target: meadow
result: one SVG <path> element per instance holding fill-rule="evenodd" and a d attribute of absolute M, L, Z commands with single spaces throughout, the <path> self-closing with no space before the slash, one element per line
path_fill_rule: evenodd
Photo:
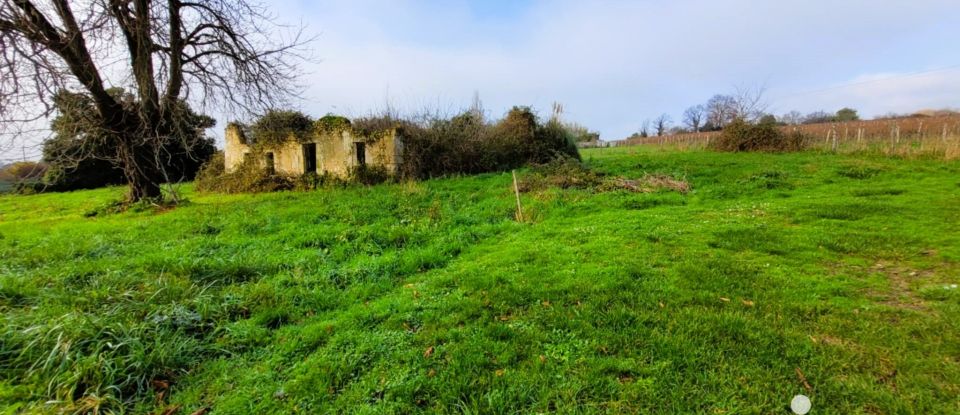
<path fill-rule="evenodd" d="M 960 160 L 858 153 L 731 154 L 640 146 L 583 150 L 584 163 L 596 172 L 632 179 L 651 173 L 686 180 L 692 190 L 644 193 L 587 187 L 543 187 L 521 194 L 525 221 L 517 221 L 511 174 L 496 173 L 413 182 L 252 195 L 204 194 L 184 185 L 185 204 L 112 213 L 103 207 L 120 198 L 124 188 L 0 198 L 0 413 L 95 412 L 213 414 L 284 413 L 693 413 L 716 414 L 784 413 L 793 395 L 808 394 L 815 414 L 960 413 Z"/>

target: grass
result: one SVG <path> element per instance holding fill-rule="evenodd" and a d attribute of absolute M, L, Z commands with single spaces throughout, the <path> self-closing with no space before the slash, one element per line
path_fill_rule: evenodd
<path fill-rule="evenodd" d="M 531 190 L 522 196 L 527 222 L 517 223 L 509 173 L 301 193 L 210 195 L 184 190 L 190 202 L 175 209 L 89 216 L 120 196 L 120 188 L 57 194 L 0 197 L 0 309 L 4 321 L 0 346 L 0 413 L 60 411 L 154 413 L 179 406 L 184 414 L 210 407 L 213 414 L 358 412 L 363 413 L 784 413 L 793 394 L 811 395 L 815 413 L 960 413 L 960 292 L 952 286 L 960 280 L 960 162 L 812 153 L 770 155 L 659 151 L 635 147 L 584 151 L 584 159 L 598 172 L 634 178 L 656 175 L 684 178 L 693 188 L 686 195 L 666 190 L 653 193 L 553 187 Z"/>

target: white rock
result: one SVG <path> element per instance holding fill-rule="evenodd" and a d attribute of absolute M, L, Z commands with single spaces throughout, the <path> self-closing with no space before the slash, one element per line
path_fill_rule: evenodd
<path fill-rule="evenodd" d="M 807 396 L 801 395 L 796 395 L 792 400 L 790 405 L 791 409 L 794 413 L 799 415 L 803 415 L 807 414 L 810 410 L 812 405 L 810 400 Z"/>

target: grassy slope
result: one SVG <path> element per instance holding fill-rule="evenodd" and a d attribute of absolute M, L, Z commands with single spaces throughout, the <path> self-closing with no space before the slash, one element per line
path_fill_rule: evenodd
<path fill-rule="evenodd" d="M 960 163 L 806 154 L 776 155 L 654 152 L 631 148 L 587 151 L 584 158 L 599 171 L 634 176 L 655 172 L 685 176 L 696 189 L 690 195 L 553 190 L 523 196 L 532 224 L 514 223 L 510 175 L 500 174 L 368 188 L 248 196 L 190 195 L 191 204 L 164 213 L 142 212 L 83 219 L 82 214 L 118 196 L 118 189 L 0 199 L 0 307 L 5 319 L 0 345 L 0 406 L 41 408 L 50 395 L 75 399 L 74 406 L 125 408 L 111 398 L 151 387 L 148 380 L 173 380 L 168 405 L 183 404 L 185 413 L 209 405 L 215 413 L 322 412 L 406 413 L 418 411 L 485 413 L 571 412 L 766 413 L 780 411 L 795 393 L 811 394 L 817 413 L 947 413 L 960 411 L 960 290 L 945 289 L 960 280 Z M 156 410 L 149 392 L 124 407 L 133 412 Z M 813 390 L 807 393 L 795 369 L 801 369 Z"/>

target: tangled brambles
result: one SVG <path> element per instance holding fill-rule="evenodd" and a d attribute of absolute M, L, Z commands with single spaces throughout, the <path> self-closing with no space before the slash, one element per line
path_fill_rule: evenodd
<path fill-rule="evenodd" d="M 724 128 L 721 134 L 710 143 L 710 148 L 718 151 L 729 152 L 791 152 L 804 150 L 809 146 L 810 141 L 808 136 L 798 131 L 787 133 L 783 132 L 776 124 L 767 122 L 752 124 L 738 118 Z"/>
<path fill-rule="evenodd" d="M 227 193 L 268 192 L 295 189 L 297 182 L 297 177 L 268 172 L 251 161 L 244 161 L 234 172 L 226 172 L 224 165 L 224 156 L 222 152 L 218 152 L 211 160 L 201 168 L 196 180 L 196 189 L 200 191 L 206 191 Z"/>

